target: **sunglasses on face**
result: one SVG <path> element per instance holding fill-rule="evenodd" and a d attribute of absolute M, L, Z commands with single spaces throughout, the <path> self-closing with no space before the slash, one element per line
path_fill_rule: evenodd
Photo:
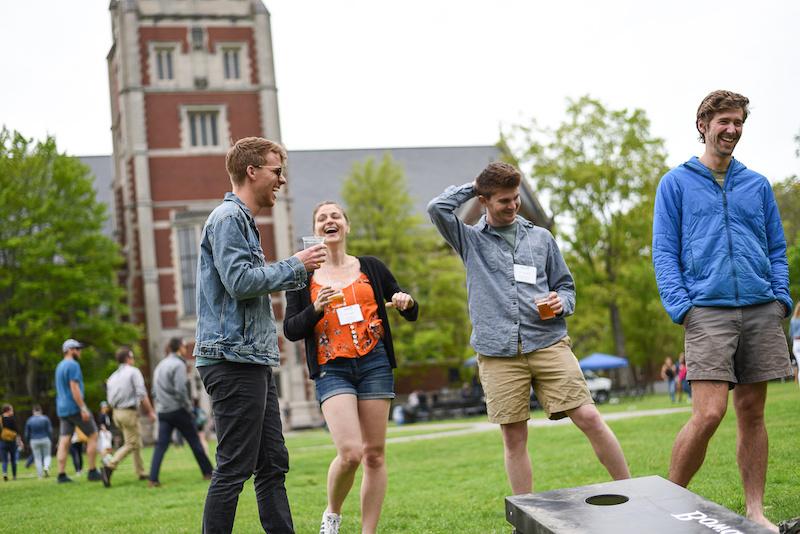
<path fill-rule="evenodd" d="M 257 168 L 265 168 L 275 173 L 278 177 L 282 176 L 283 169 L 282 166 L 276 166 L 256 165 L 251 165 L 252 167 Z"/>

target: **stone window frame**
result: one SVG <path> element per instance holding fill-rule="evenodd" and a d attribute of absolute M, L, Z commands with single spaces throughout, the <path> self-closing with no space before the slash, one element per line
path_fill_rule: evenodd
<path fill-rule="evenodd" d="M 179 325 L 184 326 L 184 322 L 193 326 L 196 319 L 196 302 L 195 298 L 197 281 L 196 276 L 197 262 L 199 258 L 202 229 L 208 216 L 208 212 L 189 211 L 174 213 L 171 230 L 173 243 L 173 264 L 175 301 L 177 305 Z M 193 284 L 188 284 L 187 276 L 192 279 Z M 191 239 L 187 243 L 187 238 Z"/>
<path fill-rule="evenodd" d="M 150 75 L 151 85 L 162 87 L 176 87 L 178 84 L 178 71 L 180 43 L 172 41 L 152 41 L 148 43 L 150 62 Z M 163 78 L 159 76 L 163 71 L 164 66 L 163 63 L 159 64 L 159 54 L 162 52 L 170 52 L 170 67 L 172 78 Z M 159 66 L 163 69 L 160 71 Z"/>
<path fill-rule="evenodd" d="M 197 153 L 226 154 L 229 146 L 230 130 L 227 106 L 223 104 L 208 104 L 206 105 L 184 105 L 180 106 L 180 114 L 181 146 L 183 150 L 193 153 Z M 192 144 L 192 132 L 191 115 L 195 113 L 216 113 L 216 144 Z"/>

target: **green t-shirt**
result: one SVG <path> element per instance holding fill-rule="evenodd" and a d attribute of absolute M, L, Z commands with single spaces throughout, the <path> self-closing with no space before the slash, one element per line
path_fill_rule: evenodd
<path fill-rule="evenodd" d="M 721 188 L 724 187 L 724 182 L 727 171 L 727 169 L 721 171 L 717 170 L 710 169 L 714 177 Z"/>
<path fill-rule="evenodd" d="M 510 225 L 501 227 L 495 226 L 491 227 L 497 232 L 507 241 L 513 251 L 515 247 L 517 227 L 516 221 Z"/>

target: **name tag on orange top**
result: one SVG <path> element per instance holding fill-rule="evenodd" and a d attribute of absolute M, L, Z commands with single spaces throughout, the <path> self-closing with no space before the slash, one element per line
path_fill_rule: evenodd
<path fill-rule="evenodd" d="M 514 277 L 515 281 L 522 283 L 533 284 L 537 283 L 536 282 L 537 271 L 536 267 L 518 264 L 514 264 Z"/>
<path fill-rule="evenodd" d="M 340 325 L 342 326 L 357 322 L 363 321 L 364 319 L 360 305 L 356 304 L 337 308 L 336 311 Z"/>

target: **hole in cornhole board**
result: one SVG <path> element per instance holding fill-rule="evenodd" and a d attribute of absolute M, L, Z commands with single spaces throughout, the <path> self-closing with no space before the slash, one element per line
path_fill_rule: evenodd
<path fill-rule="evenodd" d="M 630 500 L 627 496 L 615 494 L 603 494 L 599 495 L 591 496 L 585 499 L 586 504 L 601 506 L 610 506 L 622 504 L 627 502 Z"/>

